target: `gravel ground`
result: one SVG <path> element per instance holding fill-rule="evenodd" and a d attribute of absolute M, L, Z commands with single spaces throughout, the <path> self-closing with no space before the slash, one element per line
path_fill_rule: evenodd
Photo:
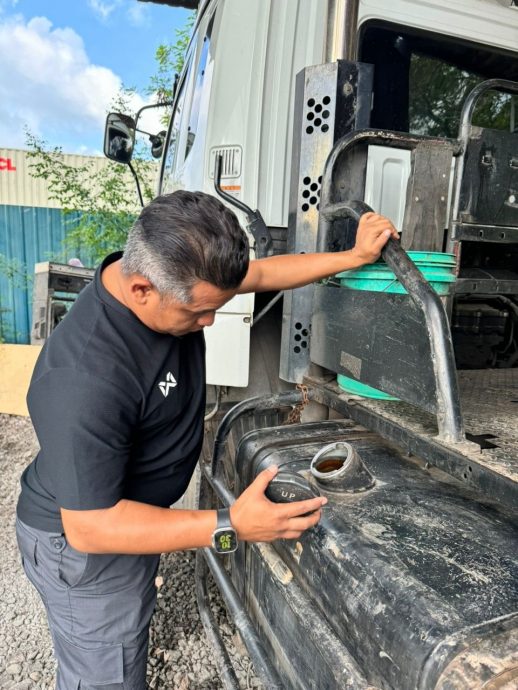
<path fill-rule="evenodd" d="M 55 663 L 42 603 L 23 573 L 19 558 L 14 530 L 15 507 L 19 489 L 19 477 L 23 469 L 32 459 L 38 446 L 30 421 L 25 418 L 0 414 L 0 519 L 3 526 L 0 539 L 0 690 L 51 690 L 54 686 Z M 197 610 L 194 581 L 194 554 L 190 551 L 162 556 L 159 574 L 158 604 L 152 621 L 148 670 L 148 685 L 152 690 L 217 690 L 222 688 L 212 650 L 207 642 Z M 231 627 L 219 595 L 213 587 L 213 608 L 226 639 L 242 689 L 261 687 L 244 652 L 242 643 Z"/>

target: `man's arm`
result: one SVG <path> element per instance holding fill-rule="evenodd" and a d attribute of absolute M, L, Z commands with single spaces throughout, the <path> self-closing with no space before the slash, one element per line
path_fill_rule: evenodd
<path fill-rule="evenodd" d="M 70 544 L 79 551 L 95 553 L 156 554 L 164 552 L 210 546 L 212 534 L 216 527 L 216 510 L 179 510 L 163 508 L 123 499 L 114 506 L 106 509 L 77 511 L 61 509 L 62 519 L 66 536 Z M 243 492 L 230 509 L 231 520 L 240 540 L 256 542 L 269 542 L 280 538 L 297 539 L 303 531 L 317 524 L 321 516 L 321 508 L 328 500 L 321 497 L 288 504 L 276 504 L 269 501 L 263 493 L 277 472 L 277 468 L 270 467 L 259 474 L 253 483 Z"/>
<path fill-rule="evenodd" d="M 393 225 L 387 218 L 375 213 L 367 213 L 361 217 L 358 227 L 355 247 L 351 250 L 340 252 L 305 254 L 290 254 L 251 261 L 247 274 L 238 289 L 238 293 L 259 292 L 289 289 L 299 287 L 346 270 L 357 268 L 365 264 L 374 262 L 380 255 L 382 249 L 391 236 L 398 240 L 399 236 Z"/>

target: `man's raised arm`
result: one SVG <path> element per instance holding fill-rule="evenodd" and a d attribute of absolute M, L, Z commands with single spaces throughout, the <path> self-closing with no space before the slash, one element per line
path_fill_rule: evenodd
<path fill-rule="evenodd" d="M 339 252 L 303 254 L 289 254 L 251 261 L 247 274 L 238 289 L 238 293 L 259 292 L 296 288 L 349 269 L 353 269 L 375 261 L 380 255 L 382 249 L 390 237 L 399 239 L 399 235 L 391 222 L 383 216 L 373 213 L 366 213 L 360 218 L 355 246 L 350 250 Z"/>

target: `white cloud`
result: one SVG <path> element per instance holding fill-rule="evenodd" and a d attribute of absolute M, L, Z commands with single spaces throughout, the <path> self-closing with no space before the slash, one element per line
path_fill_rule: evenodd
<path fill-rule="evenodd" d="M 99 21 L 104 24 L 113 24 L 114 17 L 117 16 L 117 22 L 124 18 L 132 26 L 137 28 L 151 25 L 150 7 L 134 0 L 128 3 L 121 0 L 88 0 L 88 5 Z M 17 2 L 19 0 L 0 0 L 0 2 L 7 1 Z"/>
<path fill-rule="evenodd" d="M 18 4 L 19 0 L 0 0 L 0 14 L 6 10 L 6 9 L 9 10 L 13 8 Z"/>
<path fill-rule="evenodd" d="M 106 22 L 115 9 L 121 4 L 121 0 L 112 0 L 112 2 L 108 2 L 101 0 L 88 0 L 88 6 L 92 9 L 94 13 L 102 22 Z"/>
<path fill-rule="evenodd" d="M 0 76 L 0 146 L 23 147 L 25 143 L 23 129 L 25 125 L 35 134 L 51 139 L 54 143 L 73 138 L 78 141 L 78 146 L 92 138 L 92 130 L 98 130 L 97 141 L 101 142 L 106 112 L 121 86 L 121 78 L 108 68 L 92 64 L 86 52 L 82 38 L 71 28 L 53 28 L 52 24 L 46 17 L 36 17 L 26 21 L 19 15 L 4 20 L 0 19 Z M 131 108 L 137 110 L 145 101 L 136 94 L 132 99 Z"/>
<path fill-rule="evenodd" d="M 133 26 L 138 27 L 149 26 L 150 22 L 149 7 L 141 3 L 134 2 L 127 10 L 127 15 L 129 23 Z"/>

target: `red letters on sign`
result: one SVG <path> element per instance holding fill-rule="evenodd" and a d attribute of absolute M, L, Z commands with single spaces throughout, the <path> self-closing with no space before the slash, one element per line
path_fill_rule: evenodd
<path fill-rule="evenodd" d="M 6 170 L 7 171 L 16 171 L 16 167 L 13 164 L 11 159 L 9 158 L 1 158 L 0 156 L 0 171 Z"/>

